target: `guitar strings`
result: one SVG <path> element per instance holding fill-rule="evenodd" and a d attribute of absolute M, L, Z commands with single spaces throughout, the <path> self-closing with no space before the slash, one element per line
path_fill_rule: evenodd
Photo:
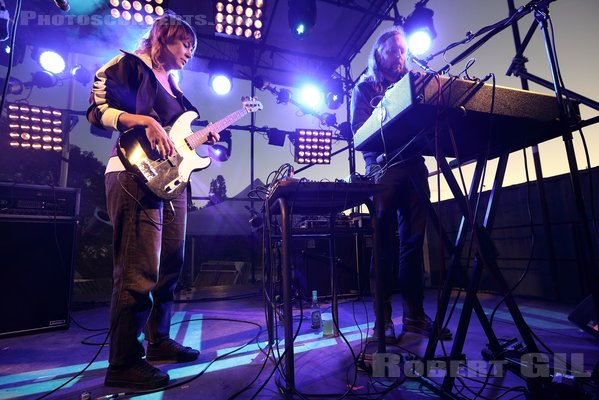
<path fill-rule="evenodd" d="M 177 155 L 181 155 L 181 149 L 189 148 L 192 150 L 194 150 L 188 143 L 187 139 L 191 136 L 195 135 L 208 137 L 211 132 L 209 129 L 207 133 L 200 133 L 207 129 L 210 125 L 200 130 L 201 131 L 194 132 L 183 139 L 185 143 L 184 145 L 173 148 L 176 151 Z M 232 118 L 233 120 L 237 120 L 249 113 L 245 108 L 232 114 L 228 117 L 225 117 L 225 119 Z M 150 162 L 150 166 L 154 168 L 159 167 L 164 163 L 168 161 L 169 157 L 165 159 L 153 160 Z M 196 148 L 205 142 L 205 141 L 194 147 Z M 243 114 L 239 116 L 235 114 Z M 219 122 L 224 122 L 224 120 L 223 120 Z"/>

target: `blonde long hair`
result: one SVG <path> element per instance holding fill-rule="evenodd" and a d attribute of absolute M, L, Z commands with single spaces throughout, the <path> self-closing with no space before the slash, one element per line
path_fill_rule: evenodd
<path fill-rule="evenodd" d="M 143 38 L 138 49 L 135 53 L 140 54 L 144 54 L 150 57 L 153 67 L 159 70 L 163 69 L 163 63 L 161 60 L 162 53 L 166 45 L 178 40 L 191 40 L 193 43 L 192 53 L 195 49 L 197 44 L 197 37 L 195 31 L 186 21 L 175 15 L 168 14 L 155 20 L 149 33 L 147 38 Z"/>

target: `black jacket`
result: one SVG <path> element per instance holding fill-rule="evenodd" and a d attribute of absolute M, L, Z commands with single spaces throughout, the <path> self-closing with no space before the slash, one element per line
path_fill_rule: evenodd
<path fill-rule="evenodd" d="M 90 106 L 87 111 L 87 119 L 96 129 L 91 132 L 97 135 L 110 138 L 113 131 L 118 130 L 117 125 L 119 116 L 124 112 L 151 116 L 164 126 L 163 122 L 154 110 L 153 106 L 155 101 L 159 83 L 151 68 L 151 60 L 146 56 L 123 52 L 111 60 L 97 71 L 90 97 Z M 197 111 L 184 95 L 169 75 L 172 87 L 177 97 L 181 97 L 183 106 L 187 110 Z"/>
<path fill-rule="evenodd" d="M 350 122 L 354 135 L 358 129 L 362 126 L 371 115 L 376 107 L 381 101 L 389 84 L 382 85 L 384 89 L 380 93 L 376 88 L 372 81 L 364 80 L 360 80 L 353 89 L 352 93 L 350 115 Z M 395 159 L 393 165 L 398 166 L 424 161 L 420 151 L 422 144 L 418 140 L 414 145 L 407 149 L 402 150 L 401 157 L 393 153 L 396 149 L 387 149 L 391 153 L 386 156 Z M 371 165 L 377 164 L 377 158 L 383 152 L 366 151 L 362 151 L 367 171 Z M 389 134 L 394 135 L 393 131 Z M 387 132 L 388 128 L 384 130 Z"/>
<path fill-rule="evenodd" d="M 379 93 L 372 82 L 362 80 L 353 88 L 351 100 L 350 117 L 350 121 L 353 134 L 360 128 L 371 115 L 375 107 L 381 100 L 384 93 Z M 376 158 L 382 153 L 378 152 L 372 152 L 364 151 L 363 156 L 367 167 L 376 162 Z"/>

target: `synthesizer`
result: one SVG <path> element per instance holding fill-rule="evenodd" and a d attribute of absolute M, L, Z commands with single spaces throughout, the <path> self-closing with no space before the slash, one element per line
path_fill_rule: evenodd
<path fill-rule="evenodd" d="M 452 133 L 459 156 L 464 160 L 473 158 L 484 151 L 489 151 L 489 157 L 497 156 L 500 151 L 515 151 L 560 136 L 565 126 L 560 121 L 559 109 L 555 96 L 472 81 L 416 72 L 410 72 L 388 90 L 367 121 L 355 132 L 354 143 L 356 150 L 389 153 L 404 151 L 408 154 L 435 155 L 437 147 L 448 157 L 456 157 L 450 133 Z M 574 103 L 571 108 L 572 119 L 579 119 L 578 104 Z"/>

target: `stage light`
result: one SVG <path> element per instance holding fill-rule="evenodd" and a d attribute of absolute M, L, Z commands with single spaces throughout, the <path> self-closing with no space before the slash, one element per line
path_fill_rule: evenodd
<path fill-rule="evenodd" d="M 210 78 L 210 84 L 212 89 L 216 94 L 221 95 L 226 95 L 231 91 L 232 85 L 231 79 L 227 76 L 223 74 L 212 74 Z"/>
<path fill-rule="evenodd" d="M 322 123 L 327 126 L 332 127 L 336 125 L 337 123 L 336 115 L 333 113 L 324 113 L 320 115 L 320 119 Z"/>
<path fill-rule="evenodd" d="M 49 107 L 38 107 L 27 104 L 15 103 L 7 103 L 9 142 L 9 146 L 13 148 L 19 148 L 39 150 L 41 149 L 46 150 L 61 151 L 63 141 L 65 120 L 66 116 L 59 110 Z"/>
<path fill-rule="evenodd" d="M 413 55 L 418 56 L 424 54 L 430 47 L 432 42 L 431 37 L 427 32 L 421 31 L 417 31 L 411 35 L 408 40 L 408 47 Z"/>
<path fill-rule="evenodd" d="M 72 68 L 71 70 L 71 74 L 74 78 L 76 80 L 82 84 L 82 85 L 86 85 L 90 82 L 92 78 L 92 74 L 85 68 L 82 65 L 78 64 L 78 65 Z"/>
<path fill-rule="evenodd" d="M 209 84 L 214 92 L 219 95 L 226 95 L 232 90 L 232 81 L 234 69 L 232 63 L 224 60 L 211 60 L 208 65 L 209 77 Z"/>
<path fill-rule="evenodd" d="M 298 102 L 302 105 L 312 110 L 318 109 L 323 106 L 324 100 L 324 93 L 316 84 L 308 83 L 301 86 L 299 91 L 299 95 Z"/>
<path fill-rule="evenodd" d="M 308 34 L 314 26 L 316 22 L 317 9 L 316 8 L 316 0 L 289 0 L 288 19 L 289 27 L 296 38 L 303 39 Z"/>
<path fill-rule="evenodd" d="M 332 132 L 327 130 L 309 129 L 296 129 L 294 135 L 294 161 L 299 164 L 322 164 L 327 165 L 331 163 L 332 141 Z"/>
<path fill-rule="evenodd" d="M 260 39 L 262 36 L 264 9 L 264 0 L 257 1 L 251 0 L 217 0 L 213 2 L 215 32 L 217 35 L 230 36 L 246 39 Z"/>
<path fill-rule="evenodd" d="M 334 78 L 328 81 L 325 86 L 327 87 L 326 102 L 328 108 L 334 110 L 339 108 L 343 104 L 345 95 L 344 92 L 343 82 L 339 79 Z"/>
<path fill-rule="evenodd" d="M 221 145 L 216 144 L 208 147 L 210 148 L 208 149 L 210 158 L 216 161 L 220 161 L 221 162 L 227 161 L 229 157 L 227 153 L 227 149 L 225 147 Z"/>
<path fill-rule="evenodd" d="M 266 77 L 259 75 L 254 78 L 252 82 L 253 86 L 262 91 L 263 90 L 270 88 L 271 84 L 271 82 Z"/>
<path fill-rule="evenodd" d="M 57 53 L 53 51 L 44 51 L 40 53 L 38 61 L 43 69 L 54 74 L 58 74 L 63 72 L 66 65 L 63 57 Z"/>
<path fill-rule="evenodd" d="M 209 157 L 214 160 L 222 162 L 227 161 L 230 157 L 232 153 L 232 136 L 230 130 L 224 130 L 220 132 L 220 138 L 217 144 L 212 145 L 208 147 Z M 223 143 L 227 145 L 225 146 L 218 143 Z"/>
<path fill-rule="evenodd" d="M 277 129 L 273 128 L 267 130 L 268 143 L 269 145 L 280 146 L 280 147 L 284 146 L 286 135 L 286 133 Z"/>
<path fill-rule="evenodd" d="M 38 71 L 32 74 L 32 79 L 30 83 L 32 86 L 36 86 L 39 88 L 47 88 L 52 87 L 56 85 L 58 81 L 57 77 L 52 73 L 48 71 Z"/>
<path fill-rule="evenodd" d="M 12 77 L 10 77 L 8 83 L 7 90 L 7 94 L 16 95 L 20 95 L 27 86 L 21 81 L 19 79 Z M 5 80 L 1 78 L 0 79 L 0 86 L 4 85 Z"/>
<path fill-rule="evenodd" d="M 152 25 L 155 19 L 163 15 L 164 15 L 164 0 L 136 0 L 132 1 L 126 0 L 110 0 L 110 14 L 114 19 L 122 18 L 127 21 L 131 21 L 132 20 L 141 25 Z"/>
<path fill-rule="evenodd" d="M 429 49 L 433 39 L 436 37 L 436 33 L 433 22 L 433 17 L 434 13 L 431 9 L 424 7 L 429 0 L 422 0 L 416 3 L 414 11 L 406 18 L 402 25 L 407 37 L 408 47 L 411 53 L 417 56 L 423 54 Z"/>

